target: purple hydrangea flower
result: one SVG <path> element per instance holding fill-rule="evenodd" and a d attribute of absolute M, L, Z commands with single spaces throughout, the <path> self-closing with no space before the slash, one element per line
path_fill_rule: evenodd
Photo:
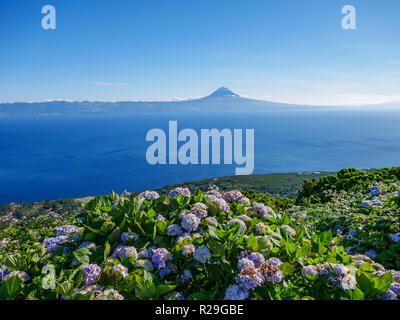
<path fill-rule="evenodd" d="M 400 295 L 400 283 L 394 282 L 390 284 L 389 289 L 394 292 L 397 296 L 398 298 Z"/>
<path fill-rule="evenodd" d="M 278 267 L 283 264 L 281 260 L 275 257 L 272 257 L 268 259 L 264 262 L 270 264 L 274 266 Z"/>
<path fill-rule="evenodd" d="M 318 276 L 318 271 L 316 266 L 312 265 L 307 265 L 302 268 L 302 275 L 305 276 L 309 275 L 312 276 Z"/>
<path fill-rule="evenodd" d="M 200 223 L 200 220 L 196 215 L 192 214 L 188 214 L 184 216 L 181 223 L 182 228 L 187 231 L 192 232 L 190 231 L 195 231 L 198 227 Z"/>
<path fill-rule="evenodd" d="M 218 222 L 216 218 L 214 217 L 207 217 L 205 220 L 205 222 L 209 225 L 216 227 L 218 226 Z"/>
<path fill-rule="evenodd" d="M 246 258 L 254 262 L 256 268 L 257 268 L 263 264 L 264 262 L 265 264 L 265 259 L 263 255 L 260 253 L 256 252 L 252 252 L 245 250 L 247 251 L 244 251 L 239 255 L 238 260 L 240 260 L 244 258 Z"/>
<path fill-rule="evenodd" d="M 90 265 L 85 265 L 83 268 L 83 282 L 84 282 L 86 286 L 92 285 L 93 284 L 99 279 L 101 270 L 99 266 L 95 264 L 88 264 Z"/>
<path fill-rule="evenodd" d="M 262 285 L 264 283 L 264 279 L 261 273 L 257 270 L 249 267 L 241 270 L 238 276 L 236 276 L 235 280 L 238 285 L 243 288 L 248 290 Z"/>
<path fill-rule="evenodd" d="M 211 253 L 207 246 L 203 245 L 202 245 L 195 250 L 194 255 L 194 259 L 202 263 L 206 263 L 211 257 Z"/>
<path fill-rule="evenodd" d="M 272 212 L 272 208 L 269 207 L 261 203 L 254 202 L 253 204 L 253 208 L 255 213 L 258 213 L 262 215 L 268 215 Z"/>
<path fill-rule="evenodd" d="M 194 253 L 196 249 L 194 245 L 192 244 L 187 244 L 189 245 L 185 245 L 183 246 L 182 255 L 185 256 L 190 255 Z"/>
<path fill-rule="evenodd" d="M 220 199 L 222 198 L 222 196 L 220 192 L 215 190 L 209 190 L 211 191 L 207 191 L 205 194 L 205 196 L 209 196 L 207 197 L 213 196 Z"/>
<path fill-rule="evenodd" d="M 124 298 L 117 290 L 113 289 L 108 289 L 104 291 L 103 291 L 100 296 L 95 299 L 98 300 L 109 300 L 107 299 L 116 300 L 124 300 Z"/>
<path fill-rule="evenodd" d="M 208 195 L 208 204 L 210 204 L 212 203 L 218 206 L 222 212 L 223 212 L 227 213 L 229 210 L 229 206 L 227 202 L 223 199 L 215 197 L 217 196 L 210 195 L 209 197 Z"/>
<path fill-rule="evenodd" d="M 136 260 L 138 256 L 136 248 L 132 246 L 127 246 L 119 244 L 117 247 L 114 251 L 112 255 L 112 257 L 120 258 L 124 258 L 133 257 L 134 260 Z"/>
<path fill-rule="evenodd" d="M 225 193 L 224 192 L 223 199 L 228 202 L 233 202 L 237 201 L 242 198 L 244 197 L 242 193 L 241 192 L 237 190 L 232 190 L 234 191 L 230 191 Z"/>
<path fill-rule="evenodd" d="M 243 258 L 238 261 L 237 268 L 241 270 L 243 269 L 250 268 L 255 268 L 255 265 L 253 261 L 247 258 Z"/>
<path fill-rule="evenodd" d="M 124 266 L 120 264 L 113 266 L 111 273 L 114 274 L 120 274 L 125 278 L 128 274 L 129 273 L 127 268 Z"/>
<path fill-rule="evenodd" d="M 244 222 L 241 220 L 236 218 L 231 220 L 227 223 L 228 228 L 229 227 L 237 223 L 240 225 L 240 233 L 246 231 L 246 226 L 245 222 Z"/>
<path fill-rule="evenodd" d="M 10 274 L 11 272 L 7 267 L 3 266 L 1 266 L 0 269 L 0 283 L 2 282 L 3 278 Z"/>
<path fill-rule="evenodd" d="M 248 298 L 249 297 L 249 293 L 248 291 L 243 289 L 237 285 L 235 284 L 233 284 L 228 287 L 225 294 L 224 300 L 244 300 Z"/>
<path fill-rule="evenodd" d="M 160 215 L 158 215 L 155 219 L 155 221 L 165 221 L 166 220 L 164 216 Z"/>
<path fill-rule="evenodd" d="M 397 300 L 397 294 L 391 290 L 389 288 L 386 293 L 380 294 L 379 294 L 378 298 L 381 300 Z"/>
<path fill-rule="evenodd" d="M 160 269 L 164 268 L 166 267 L 166 263 L 167 261 L 172 259 L 170 252 L 167 249 L 163 248 L 159 248 L 153 251 L 152 261 L 155 268 Z"/>
<path fill-rule="evenodd" d="M 140 193 L 139 197 L 142 198 L 144 198 L 146 200 L 151 200 L 158 199 L 160 197 L 158 193 L 154 191 L 145 191 L 141 193 Z"/>
<path fill-rule="evenodd" d="M 189 197 L 191 196 L 191 193 L 189 189 L 187 188 L 178 187 L 169 192 L 168 197 L 172 198 L 178 195 Z"/>

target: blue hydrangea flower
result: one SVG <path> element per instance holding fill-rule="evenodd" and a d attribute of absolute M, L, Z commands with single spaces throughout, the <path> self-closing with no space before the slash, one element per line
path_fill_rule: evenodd
<path fill-rule="evenodd" d="M 390 234 L 390 238 L 396 243 L 398 243 L 400 240 L 400 232 L 398 233 Z"/>
<path fill-rule="evenodd" d="M 64 243 L 68 241 L 69 237 L 70 236 L 57 236 L 59 237 L 54 237 L 46 238 L 43 242 L 44 246 L 45 244 L 46 250 L 50 253 L 54 253 L 59 247 L 59 245 Z"/>
<path fill-rule="evenodd" d="M 120 258 L 124 258 L 133 257 L 134 260 L 136 260 L 138 256 L 136 248 L 132 246 L 127 246 L 119 244 L 117 247 L 114 251 L 112 255 L 112 257 Z"/>
<path fill-rule="evenodd" d="M 390 284 L 389 289 L 394 292 L 397 296 L 398 298 L 400 295 L 400 283 L 394 282 Z"/>
<path fill-rule="evenodd" d="M 176 224 L 174 224 L 170 225 L 167 229 L 167 232 L 166 232 L 168 236 L 175 236 L 181 233 L 182 231 L 180 226 Z"/>
<path fill-rule="evenodd" d="M 364 254 L 368 257 L 373 260 L 374 259 L 376 258 L 378 254 L 377 253 L 377 252 L 371 249 L 371 250 L 366 251 Z"/>
<path fill-rule="evenodd" d="M 363 200 L 365 201 L 362 201 L 361 205 L 363 208 L 367 208 L 372 206 L 373 205 L 372 201 L 368 200 Z"/>
<path fill-rule="evenodd" d="M 85 265 L 83 268 L 83 281 L 87 286 L 90 285 L 94 284 L 99 278 L 101 270 L 99 266 L 95 264 L 88 264 L 90 265 Z"/>
<path fill-rule="evenodd" d="M 380 191 L 378 187 L 374 186 L 370 188 L 371 193 L 370 191 L 371 196 L 379 196 L 381 192 Z"/>
<path fill-rule="evenodd" d="M 190 271 L 188 270 L 184 270 L 183 274 L 181 275 L 181 279 L 183 283 L 189 280 L 190 279 L 194 278 L 193 277 Z"/>
<path fill-rule="evenodd" d="M 243 289 L 237 285 L 235 284 L 233 284 L 228 287 L 225 294 L 224 300 L 244 300 L 248 298 L 249 297 L 249 293 L 247 290 Z"/>
<path fill-rule="evenodd" d="M 124 243 L 125 243 L 128 238 L 131 237 L 134 242 L 138 240 L 139 239 L 139 235 L 135 233 L 129 232 L 123 232 L 121 235 L 121 242 Z"/>
<path fill-rule="evenodd" d="M 207 246 L 203 245 L 202 245 L 195 250 L 194 255 L 194 259 L 202 263 L 206 263 L 211 257 L 211 253 Z"/>
<path fill-rule="evenodd" d="M 66 225 L 56 228 L 56 237 L 65 236 L 67 236 L 72 233 L 79 232 L 81 229 L 73 225 Z"/>
<path fill-rule="evenodd" d="M 241 270 L 241 269 L 250 268 L 255 268 L 255 265 L 253 261 L 247 258 L 243 258 L 238 261 L 237 268 Z"/>
<path fill-rule="evenodd" d="M 200 223 L 200 220 L 196 215 L 192 214 L 188 214 L 184 216 L 182 220 L 181 225 L 183 229 L 190 232 L 195 231 L 198 227 Z"/>
<path fill-rule="evenodd" d="M 84 248 L 93 249 L 91 250 L 96 250 L 97 248 L 96 244 L 92 242 L 84 242 L 80 244 L 78 248 L 79 249 Z"/>
<path fill-rule="evenodd" d="M 1 266 L 0 269 L 0 283 L 4 280 L 2 279 L 11 273 L 11 272 L 7 267 L 3 266 Z"/>

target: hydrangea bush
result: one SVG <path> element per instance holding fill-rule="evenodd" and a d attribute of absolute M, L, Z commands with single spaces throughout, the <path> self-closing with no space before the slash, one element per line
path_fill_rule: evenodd
<path fill-rule="evenodd" d="M 192 191 L 186 188 L 176 188 L 165 196 L 153 191 L 146 191 L 137 196 L 111 194 L 97 198 L 85 204 L 83 211 L 63 223 L 33 224 L 17 228 L 10 227 L 0 231 L 0 299 L 76 299 L 99 300 L 148 299 L 182 300 L 187 299 L 225 299 L 229 300 L 260 299 L 371 299 L 396 300 L 400 298 L 400 270 L 400 182 L 400 170 L 382 169 L 369 171 L 355 170 L 340 171 L 337 176 L 327 177 L 317 181 L 306 182 L 295 203 L 277 200 L 271 205 L 271 197 L 248 191 Z"/>

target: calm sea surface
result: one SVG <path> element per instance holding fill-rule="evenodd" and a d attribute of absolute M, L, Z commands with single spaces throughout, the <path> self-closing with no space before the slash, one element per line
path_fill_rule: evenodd
<path fill-rule="evenodd" d="M 93 115 L 58 117 L 0 118 L 0 204 L 15 201 L 27 202 L 50 199 L 106 194 L 113 190 L 119 192 L 156 188 L 167 184 L 219 176 L 234 175 L 236 165 L 147 165 L 145 154 L 150 143 L 145 140 L 147 131 L 153 128 L 161 128 L 168 132 L 168 120 L 178 120 L 178 129 L 193 128 L 200 134 L 200 129 L 255 129 L 255 173 L 267 173 L 313 171 L 335 171 L 344 167 L 369 168 L 400 166 L 400 111 L 321 110 L 273 111 L 249 114 L 195 113 L 155 113 L 120 115 Z"/>

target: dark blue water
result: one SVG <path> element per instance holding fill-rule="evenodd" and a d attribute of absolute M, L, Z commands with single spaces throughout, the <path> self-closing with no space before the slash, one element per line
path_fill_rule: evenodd
<path fill-rule="evenodd" d="M 154 113 L 130 115 L 97 115 L 58 117 L 0 118 L 0 204 L 15 201 L 27 202 L 50 199 L 106 194 L 113 190 L 117 192 L 156 188 L 171 183 L 221 176 L 234 175 L 236 165 L 148 165 L 145 158 L 146 150 L 150 143 L 145 141 L 147 131 L 153 128 L 161 128 L 168 132 L 168 120 L 178 120 L 178 130 L 185 128 L 204 129 L 242 128 L 255 129 L 255 173 L 266 173 L 312 171 L 335 171 L 344 167 L 369 168 L 400 166 L 400 111 L 289 110 L 250 114 L 192 113 L 173 114 L 169 113 Z"/>

